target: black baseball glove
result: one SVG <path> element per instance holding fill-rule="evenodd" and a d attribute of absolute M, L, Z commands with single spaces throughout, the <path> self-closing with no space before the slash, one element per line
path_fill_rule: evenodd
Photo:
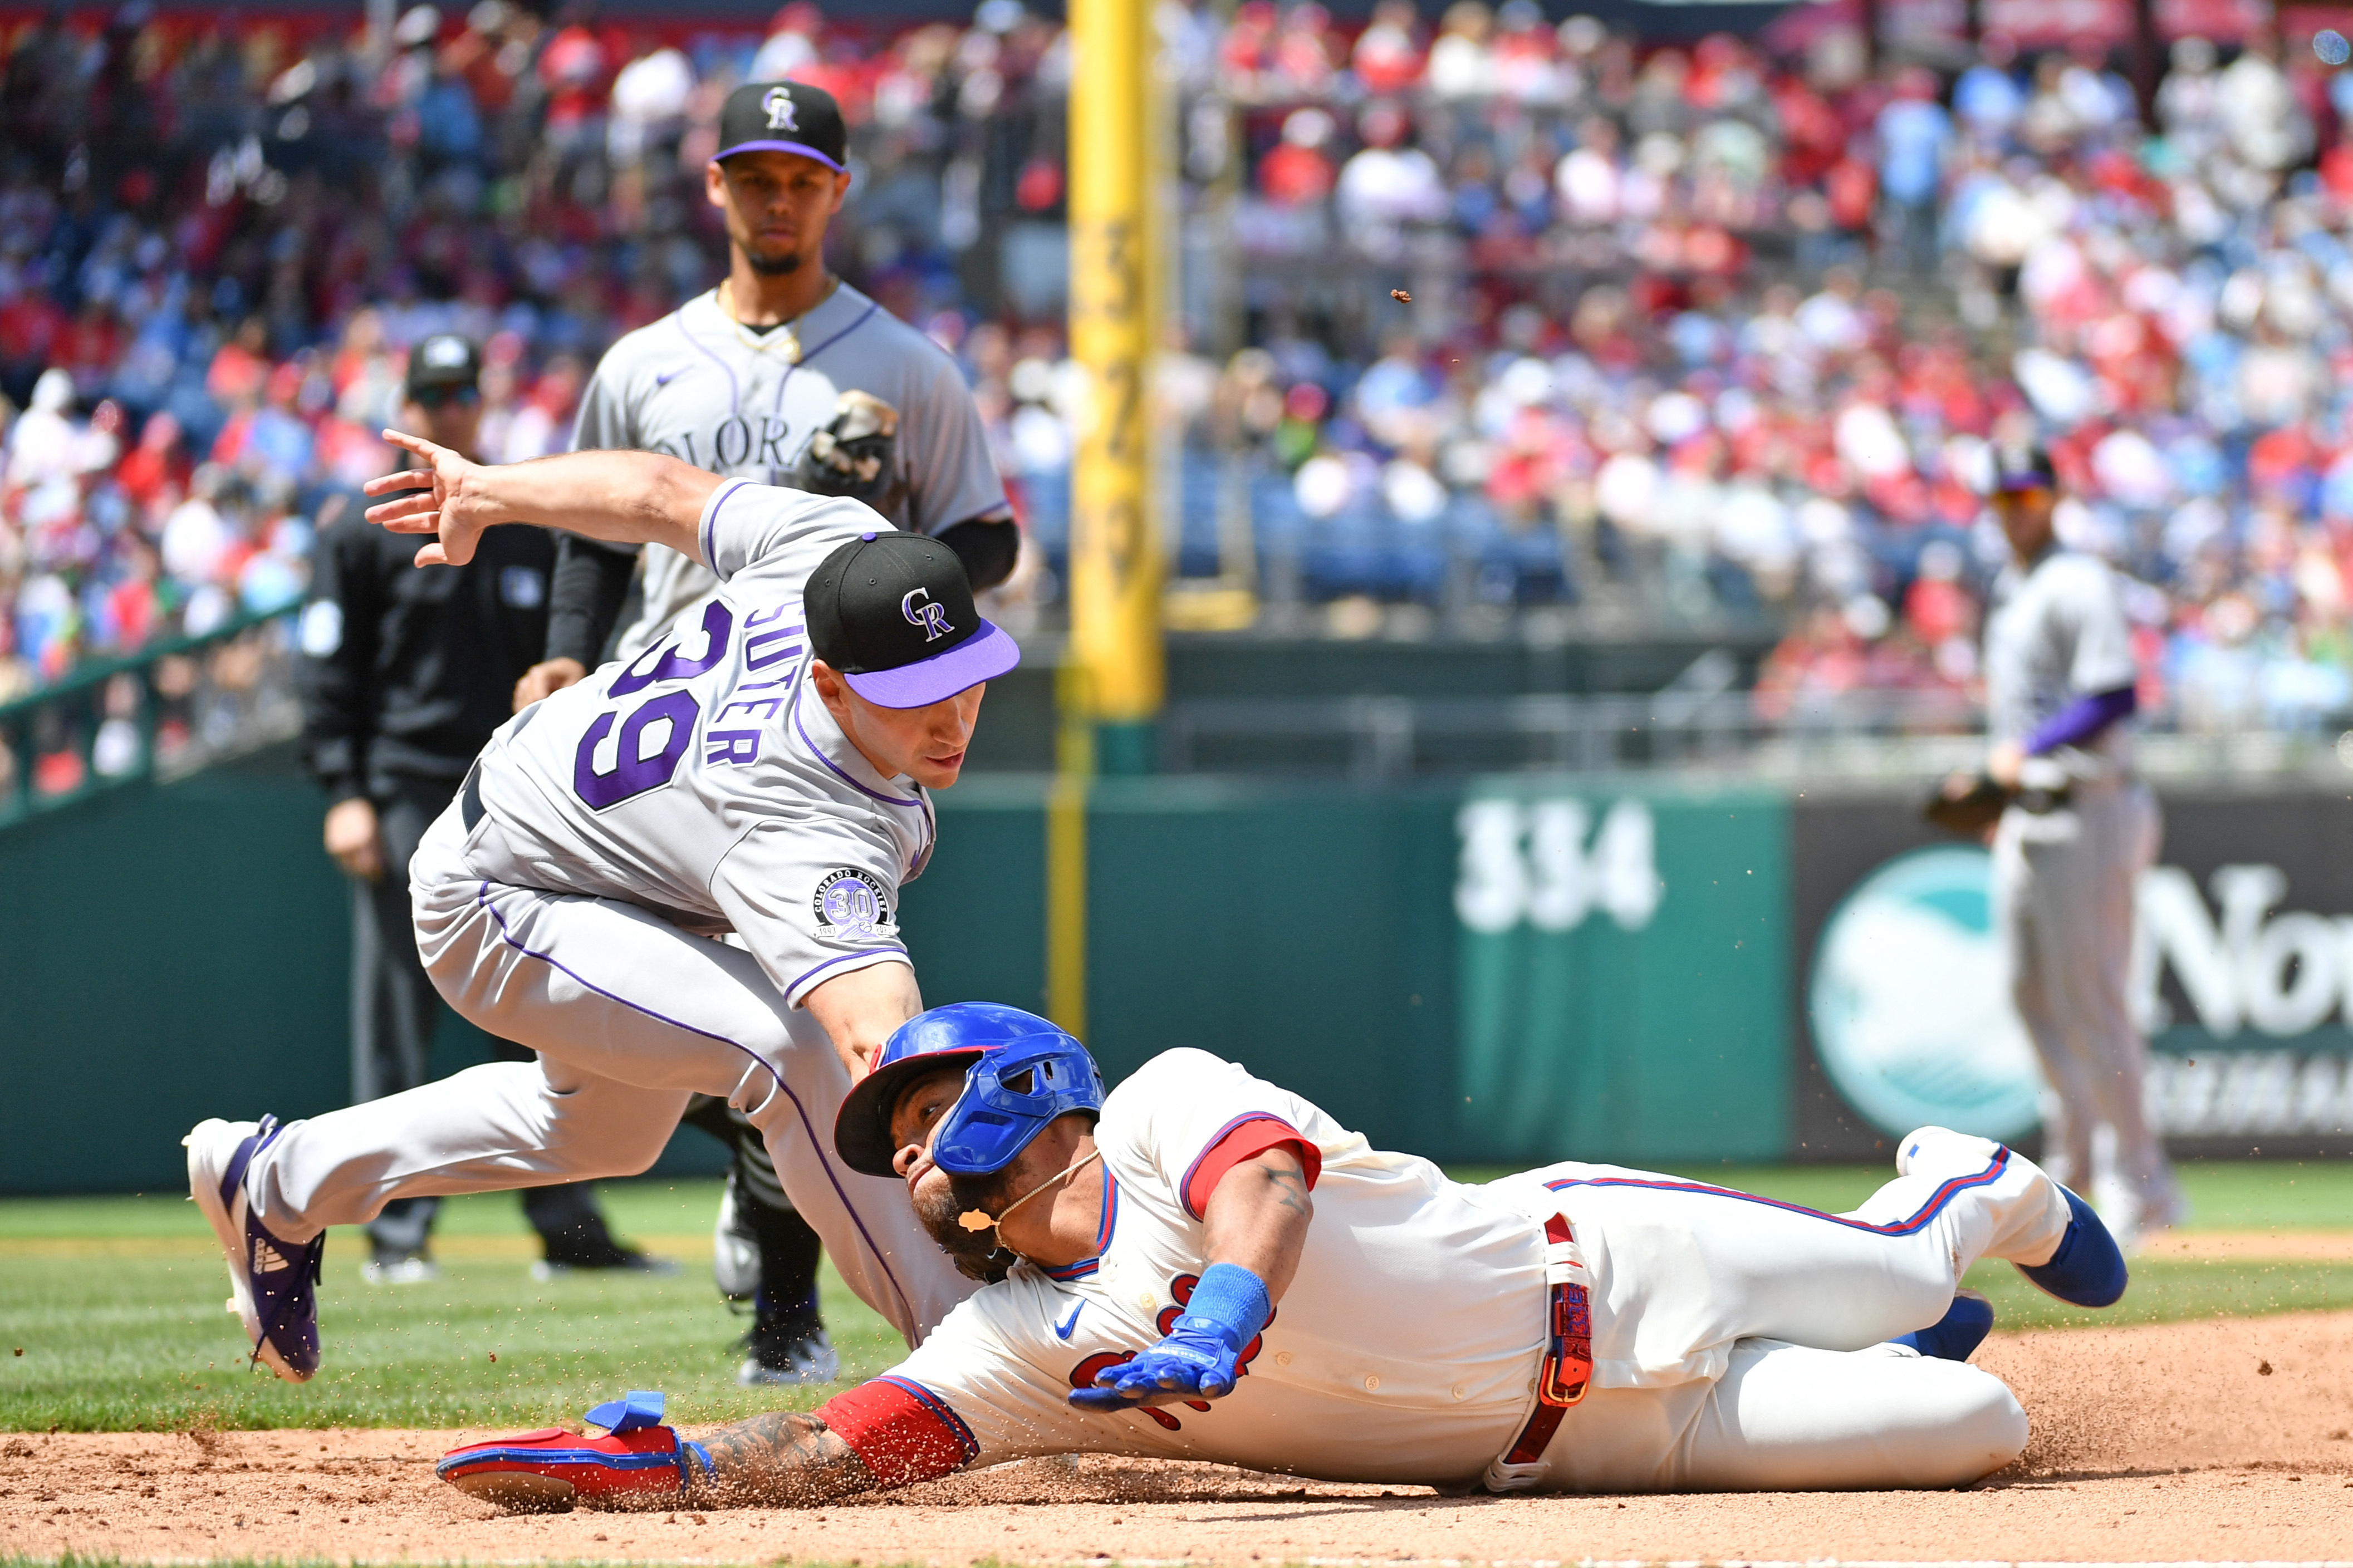
<path fill-rule="evenodd" d="M 794 470 L 793 487 L 815 493 L 849 497 L 871 504 L 881 500 L 890 487 L 899 416 L 890 404 L 853 388 L 839 394 L 834 418 L 811 437 Z"/>
<path fill-rule="evenodd" d="M 1956 837 L 1979 839 L 1996 824 L 2012 799 L 2012 792 L 1981 773 L 1974 776 L 1956 773 L 1939 784 L 1921 807 L 1925 821 Z"/>

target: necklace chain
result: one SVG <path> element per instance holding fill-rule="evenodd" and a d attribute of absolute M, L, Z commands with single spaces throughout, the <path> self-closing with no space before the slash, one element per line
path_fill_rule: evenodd
<path fill-rule="evenodd" d="M 797 321 L 779 323 L 764 333 L 755 331 L 739 320 L 733 310 L 732 280 L 723 279 L 716 291 L 716 302 L 740 342 L 755 352 L 778 353 L 789 364 L 797 364 L 801 358 L 802 347 L 796 331 Z"/>

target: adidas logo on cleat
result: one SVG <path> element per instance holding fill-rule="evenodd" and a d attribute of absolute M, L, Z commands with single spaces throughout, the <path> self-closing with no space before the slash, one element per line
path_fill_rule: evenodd
<path fill-rule="evenodd" d="M 281 1271 L 292 1266 L 267 1238 L 257 1237 L 253 1240 L 250 1268 L 256 1273 Z"/>

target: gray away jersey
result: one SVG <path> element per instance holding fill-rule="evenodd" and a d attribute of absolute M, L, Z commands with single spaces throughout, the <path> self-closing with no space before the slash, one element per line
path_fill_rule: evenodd
<path fill-rule="evenodd" d="M 716 489 L 702 515 L 700 540 L 720 585 L 698 615 L 659 643 L 530 707 L 501 728 L 480 757 L 480 794 L 497 830 L 486 835 L 482 872 L 504 882 L 636 902 L 699 934 L 738 933 L 792 1005 L 824 981 L 881 962 L 908 962 L 896 921 L 900 886 L 921 872 L 935 839 L 934 812 L 920 785 L 881 776 L 848 742 L 806 679 L 809 658 L 801 599 L 807 576 L 837 546 L 881 525 L 876 514 L 857 501 L 737 481 Z"/>
<path fill-rule="evenodd" d="M 2013 563 L 1997 579 L 1984 641 L 1989 733 L 1995 741 L 2021 741 L 2076 700 L 2128 686 L 2137 679 L 2128 627 L 2116 578 L 2105 563 L 2083 552 L 2053 547 L 2024 572 Z M 2086 748 L 2116 764 L 2129 762 L 2129 725 L 2111 725 Z"/>
<path fill-rule="evenodd" d="M 1006 509 L 1006 495 L 968 390 L 953 361 L 936 344 L 846 283 L 788 327 L 758 335 L 740 326 L 719 307 L 715 289 L 618 341 L 602 358 L 584 396 L 574 436 L 574 447 L 661 451 L 714 473 L 784 484 L 811 437 L 832 419 L 839 392 L 860 389 L 892 405 L 901 416 L 892 473 L 875 508 L 899 528 L 926 533 Z M 715 585 L 709 571 L 673 551 L 649 546 L 644 552 L 644 610 L 618 641 L 618 657 L 632 658 L 667 632 L 672 620 Z M 797 364 L 788 355 L 793 339 L 801 346 Z"/>

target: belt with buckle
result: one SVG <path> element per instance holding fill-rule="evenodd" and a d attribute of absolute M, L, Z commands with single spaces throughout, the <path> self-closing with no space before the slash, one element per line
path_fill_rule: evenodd
<path fill-rule="evenodd" d="M 1592 1371 L 1590 1300 L 1583 1258 L 1567 1218 L 1556 1215 L 1546 1220 L 1547 1344 L 1536 1384 L 1537 1406 L 1503 1462 L 1511 1465 L 1533 1464 L 1540 1458 L 1569 1407 L 1582 1400 L 1589 1385 Z"/>

